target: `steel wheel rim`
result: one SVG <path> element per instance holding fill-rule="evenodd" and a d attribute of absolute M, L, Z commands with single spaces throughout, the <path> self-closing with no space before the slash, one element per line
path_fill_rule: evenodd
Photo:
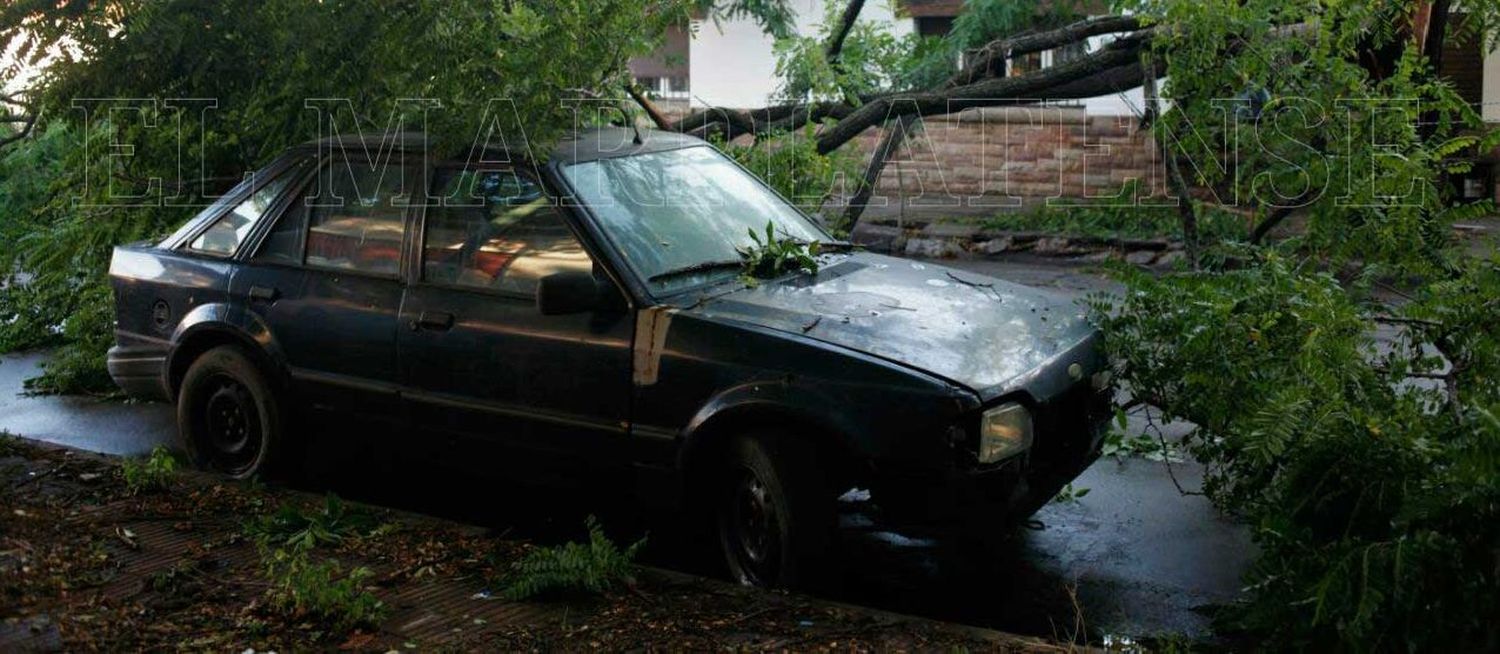
<path fill-rule="evenodd" d="M 768 486 L 752 470 L 742 469 L 730 489 L 726 517 L 726 544 L 743 583 L 762 586 L 776 578 L 780 564 L 783 521 L 772 500 Z"/>
<path fill-rule="evenodd" d="M 259 458 L 262 444 L 259 411 L 253 395 L 243 383 L 228 375 L 219 374 L 212 377 L 206 383 L 206 397 L 200 410 L 200 420 L 210 460 L 214 468 L 230 474 L 241 474 L 252 468 Z"/>

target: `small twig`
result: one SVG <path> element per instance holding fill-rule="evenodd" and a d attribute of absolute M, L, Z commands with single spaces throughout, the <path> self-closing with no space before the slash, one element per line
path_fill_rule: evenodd
<path fill-rule="evenodd" d="M 809 332 L 820 324 L 823 318 L 824 317 L 820 314 L 802 328 L 802 333 L 807 333 Z"/>
<path fill-rule="evenodd" d="M 946 272 L 947 276 L 955 281 L 968 286 L 974 287 L 993 288 L 993 284 L 991 283 L 975 282 L 963 279 L 955 275 L 951 272 Z"/>
<path fill-rule="evenodd" d="M 1170 451 L 1164 437 L 1164 433 L 1161 428 L 1157 425 L 1148 410 L 1144 414 L 1148 427 L 1156 433 L 1163 454 L 1162 461 L 1167 470 L 1169 477 L 1180 494 L 1185 495 L 1205 495 L 1202 491 L 1186 491 L 1175 475 L 1170 455 Z"/>

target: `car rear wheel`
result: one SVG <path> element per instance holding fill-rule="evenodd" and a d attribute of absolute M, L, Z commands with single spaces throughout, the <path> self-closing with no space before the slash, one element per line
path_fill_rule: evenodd
<path fill-rule="evenodd" d="M 805 585 L 811 581 L 816 562 L 828 549 L 835 524 L 834 501 L 818 471 L 815 449 L 788 436 L 767 433 L 736 437 L 729 447 L 727 464 L 715 502 L 718 537 L 730 576 L 743 584 L 764 587 L 788 587 Z"/>
<path fill-rule="evenodd" d="M 211 349 L 200 356 L 191 364 L 183 379 L 177 405 L 179 433 L 183 446 L 197 466 L 242 479 L 265 474 L 274 462 L 282 432 L 281 411 L 272 387 L 263 372 L 239 346 L 227 345 Z"/>

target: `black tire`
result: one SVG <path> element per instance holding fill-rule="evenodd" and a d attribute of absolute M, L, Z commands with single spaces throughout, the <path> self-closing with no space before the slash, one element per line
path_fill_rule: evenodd
<path fill-rule="evenodd" d="M 836 522 L 835 501 L 818 468 L 816 448 L 791 436 L 769 433 L 738 436 L 729 444 L 724 471 L 714 503 L 715 523 L 724 560 L 731 578 L 745 585 L 779 588 L 804 587 L 815 581 L 816 572 L 827 568 L 817 565 L 830 546 Z"/>
<path fill-rule="evenodd" d="M 283 431 L 282 410 L 276 394 L 266 375 L 243 348 L 233 345 L 224 345 L 208 350 L 191 363 L 183 379 L 177 401 L 177 419 L 181 445 L 198 467 L 241 479 L 267 475 L 281 452 Z"/>

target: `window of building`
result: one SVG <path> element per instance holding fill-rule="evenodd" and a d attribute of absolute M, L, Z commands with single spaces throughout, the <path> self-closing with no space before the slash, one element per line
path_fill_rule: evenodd
<path fill-rule="evenodd" d="M 441 198 L 460 199 L 428 210 L 423 240 L 423 279 L 429 282 L 534 297 L 540 279 L 547 275 L 568 270 L 591 272 L 592 261 L 567 226 L 558 208 L 535 182 L 509 171 L 487 171 L 478 173 L 449 170 L 439 174 L 438 186 Z"/>
<path fill-rule="evenodd" d="M 662 78 L 654 76 L 643 76 L 636 78 L 636 82 L 641 89 L 646 93 L 657 94 L 661 92 L 661 86 Z"/>

